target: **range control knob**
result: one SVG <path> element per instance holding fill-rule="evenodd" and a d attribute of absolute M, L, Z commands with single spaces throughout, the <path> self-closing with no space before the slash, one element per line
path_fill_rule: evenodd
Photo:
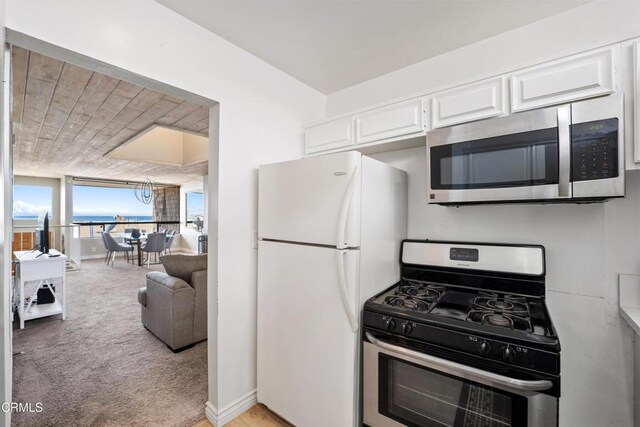
<path fill-rule="evenodd" d="M 404 335 L 408 335 L 413 331 L 413 327 L 410 323 L 406 322 L 401 325 L 402 331 L 402 332 Z"/>
<path fill-rule="evenodd" d="M 510 362 L 514 361 L 516 357 L 516 354 L 513 348 L 507 345 L 507 346 L 501 348 L 501 356 L 505 361 Z"/>
<path fill-rule="evenodd" d="M 487 355 L 491 353 L 492 348 L 490 343 L 486 341 L 482 341 L 480 344 L 479 349 L 479 353 L 482 355 Z"/>
<path fill-rule="evenodd" d="M 391 318 L 388 318 L 385 323 L 385 328 L 386 326 L 387 331 L 391 331 L 391 330 L 395 329 L 396 325 L 395 321 Z"/>

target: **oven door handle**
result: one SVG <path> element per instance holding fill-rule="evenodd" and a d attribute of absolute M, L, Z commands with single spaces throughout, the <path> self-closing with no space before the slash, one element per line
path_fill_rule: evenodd
<path fill-rule="evenodd" d="M 376 338 L 371 333 L 365 332 L 366 338 L 374 345 L 382 349 L 418 360 L 427 367 L 442 372 L 483 384 L 491 386 L 500 386 L 500 388 L 506 388 L 521 391 L 542 391 L 550 389 L 553 385 L 551 381 L 545 380 L 521 380 L 508 377 L 487 371 L 471 367 L 451 361 L 408 349 L 384 342 Z"/>

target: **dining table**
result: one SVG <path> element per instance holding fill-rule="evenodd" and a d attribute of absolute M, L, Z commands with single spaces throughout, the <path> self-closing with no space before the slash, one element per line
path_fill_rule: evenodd
<path fill-rule="evenodd" d="M 146 234 L 142 234 L 138 237 L 133 237 L 131 233 L 122 233 L 121 235 L 125 243 L 127 243 L 133 246 L 137 247 L 137 251 L 138 265 L 141 266 L 143 265 L 142 258 L 142 243 L 146 242 L 147 238 Z"/>

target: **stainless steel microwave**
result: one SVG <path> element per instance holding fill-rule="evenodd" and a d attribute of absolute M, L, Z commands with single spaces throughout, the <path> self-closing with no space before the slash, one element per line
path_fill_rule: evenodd
<path fill-rule="evenodd" d="M 427 133 L 428 203 L 456 205 L 478 203 L 533 202 L 589 202 L 624 196 L 624 113 L 623 98 L 621 94 L 510 115 L 431 131 Z"/>

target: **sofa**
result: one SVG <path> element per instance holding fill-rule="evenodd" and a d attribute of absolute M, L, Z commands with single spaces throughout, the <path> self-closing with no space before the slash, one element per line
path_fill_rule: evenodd
<path fill-rule="evenodd" d="M 172 351 L 177 352 L 192 347 L 195 343 L 207 339 L 207 255 L 176 255 L 163 256 L 160 259 L 167 273 L 155 271 L 146 274 L 146 287 L 138 289 L 138 301 L 141 306 L 141 318 L 143 326 L 167 345 Z"/>

